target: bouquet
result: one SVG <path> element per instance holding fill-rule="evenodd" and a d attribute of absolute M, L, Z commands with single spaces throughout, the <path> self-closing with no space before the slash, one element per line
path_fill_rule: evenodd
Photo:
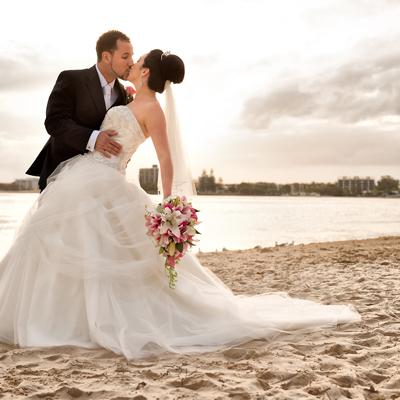
<path fill-rule="evenodd" d="M 176 265 L 191 246 L 194 246 L 194 238 L 195 234 L 199 234 L 195 227 L 199 223 L 197 215 L 198 210 L 192 207 L 191 202 L 184 196 L 178 196 L 174 197 L 169 197 L 165 199 L 156 207 L 154 211 L 149 211 L 146 207 L 145 218 L 145 226 L 148 228 L 147 235 L 153 238 L 156 246 L 159 247 L 159 254 L 165 256 L 165 268 L 169 283 L 170 288 L 175 288 L 177 277 Z"/>

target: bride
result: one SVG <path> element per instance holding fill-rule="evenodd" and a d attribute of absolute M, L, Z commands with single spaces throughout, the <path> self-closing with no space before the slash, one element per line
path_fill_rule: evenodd
<path fill-rule="evenodd" d="M 150 197 L 138 186 L 127 182 L 124 175 L 127 163 L 140 145 L 150 136 L 159 159 L 164 197 L 174 194 L 174 158 L 170 156 L 176 149 L 169 139 L 164 114 L 156 98 L 156 92 L 162 93 L 169 82 L 180 83 L 184 77 L 184 64 L 179 57 L 154 49 L 140 58 L 131 70 L 129 79 L 137 89 L 136 99 L 127 106 L 117 106 L 109 109 L 101 128 L 119 131 L 117 138 L 123 149 L 119 155 L 108 158 L 97 152 L 77 156 L 63 163 L 49 178 L 47 187 L 40 195 L 19 228 L 12 246 L 0 264 L 0 341 L 21 346 L 45 346 L 74 345 L 89 348 L 104 347 L 129 359 L 144 357 L 162 352 L 202 352 L 236 344 L 256 338 L 271 338 L 282 332 L 304 329 L 317 329 L 360 320 L 360 316 L 350 305 L 324 305 L 310 301 L 292 298 L 284 293 L 262 294 L 255 296 L 236 296 L 211 271 L 200 265 L 195 256 L 188 254 L 179 263 L 179 279 L 175 290 L 170 289 L 164 271 L 164 261 L 146 233 L 144 222 L 144 206 L 153 206 Z"/>

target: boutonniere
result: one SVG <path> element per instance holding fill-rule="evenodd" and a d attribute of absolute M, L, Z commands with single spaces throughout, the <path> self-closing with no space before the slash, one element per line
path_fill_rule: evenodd
<path fill-rule="evenodd" d="M 125 89 L 126 93 L 127 103 L 130 103 L 134 98 L 135 93 L 136 95 L 136 91 L 134 87 L 130 86 L 126 86 Z"/>

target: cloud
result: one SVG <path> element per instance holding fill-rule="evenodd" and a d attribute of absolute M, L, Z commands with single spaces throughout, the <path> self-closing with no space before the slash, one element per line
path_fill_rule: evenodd
<path fill-rule="evenodd" d="M 225 182 L 256 181 L 290 182 L 335 181 L 339 176 L 348 175 L 371 176 L 375 178 L 388 174 L 400 178 L 400 159 L 399 155 L 400 137 L 397 131 L 378 127 L 346 126 L 324 122 L 320 122 L 316 124 L 298 127 L 291 132 L 282 133 L 278 126 L 265 133 L 244 132 L 231 138 L 218 146 L 212 147 L 208 152 L 209 158 L 215 160 L 209 166 L 213 166 L 218 176 L 222 176 Z M 224 148 L 223 154 L 218 150 Z"/>
<path fill-rule="evenodd" d="M 0 90 L 3 91 L 24 90 L 37 88 L 37 87 L 48 83 L 54 81 L 57 71 L 53 70 L 52 66 L 48 64 L 46 60 L 36 52 L 21 48 L 17 48 L 14 52 L 0 55 Z"/>
<path fill-rule="evenodd" d="M 379 48 L 369 49 L 368 54 L 363 55 L 335 68 L 304 79 L 293 79 L 284 85 L 273 89 L 264 95 L 251 98 L 246 102 L 241 116 L 241 122 L 250 129 L 266 129 L 275 121 L 285 117 L 308 119 L 319 119 L 331 121 L 339 121 L 346 124 L 353 124 L 385 116 L 400 116 L 400 50 L 391 42 L 383 51 Z"/>
<path fill-rule="evenodd" d="M 197 54 L 193 56 L 192 56 L 191 60 L 197 67 L 202 68 L 205 66 L 209 67 L 211 65 L 215 65 L 221 62 L 221 57 L 216 53 L 212 53 L 208 54 Z"/>
<path fill-rule="evenodd" d="M 319 129 L 303 134 L 283 138 L 279 135 L 274 135 L 270 140 L 265 142 L 264 147 L 268 151 L 270 163 L 279 163 L 287 166 L 308 165 L 319 166 L 323 165 L 336 166 L 344 165 L 359 166 L 400 166 L 400 159 L 398 155 L 398 150 L 400 146 L 400 140 L 397 133 L 391 132 L 383 132 L 379 130 L 364 129 L 352 130 L 338 130 L 326 128 L 322 133 Z"/>
<path fill-rule="evenodd" d="M 31 139 L 23 139 L 19 140 L 15 138 L 11 140 L 4 139 L 0 137 L 1 156 L 0 161 L 0 182 L 10 182 L 17 178 L 25 177 L 25 172 L 35 159 L 43 144 Z"/>
<path fill-rule="evenodd" d="M 4 182 L 11 181 L 16 178 L 23 177 L 26 170 L 33 161 L 46 141 L 48 140 L 48 135 L 43 124 L 43 116 L 39 115 L 37 117 L 24 115 L 21 118 L 21 115 L 0 111 L 0 118 L 0 181 Z"/>
<path fill-rule="evenodd" d="M 294 129 L 292 133 L 282 134 L 279 129 L 264 134 L 244 135 L 239 142 L 226 145 L 226 152 L 238 158 L 242 158 L 251 163 L 261 159 L 263 165 L 268 166 L 292 167 L 300 165 L 305 166 L 338 166 L 342 165 L 363 166 L 400 166 L 399 150 L 400 146 L 400 137 L 396 130 L 389 131 L 382 128 L 372 127 L 353 127 L 327 124 L 322 122 L 313 126 L 304 127 L 300 129 Z M 240 154 L 236 148 L 241 148 Z"/>
<path fill-rule="evenodd" d="M 0 130 L 0 140 L 3 139 L 9 141 L 17 141 L 21 140 L 30 139 L 39 136 L 38 132 L 43 131 L 42 137 L 43 135 L 42 141 L 47 135 L 44 125 L 44 117 L 40 115 L 36 117 L 29 117 L 25 115 L 23 119 L 18 115 L 7 113 L 0 111 L 0 119 L 1 123 Z"/>

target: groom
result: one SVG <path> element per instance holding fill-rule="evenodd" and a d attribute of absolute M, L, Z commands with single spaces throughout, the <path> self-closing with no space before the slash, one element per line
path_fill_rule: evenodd
<path fill-rule="evenodd" d="M 46 187 L 48 177 L 62 161 L 83 153 L 96 150 L 108 157 L 119 154 L 121 147 L 113 138 L 118 133 L 111 130 L 99 131 L 101 123 L 106 113 L 107 109 L 113 106 L 123 105 L 127 104 L 127 94 L 117 78 L 127 79 L 132 63 L 133 50 L 129 38 L 121 32 L 114 30 L 101 34 L 96 44 L 97 64 L 88 69 L 78 70 L 70 70 L 61 72 L 49 97 L 46 112 L 45 126 L 50 138 L 25 174 L 39 176 L 39 187 L 41 191 Z"/>

